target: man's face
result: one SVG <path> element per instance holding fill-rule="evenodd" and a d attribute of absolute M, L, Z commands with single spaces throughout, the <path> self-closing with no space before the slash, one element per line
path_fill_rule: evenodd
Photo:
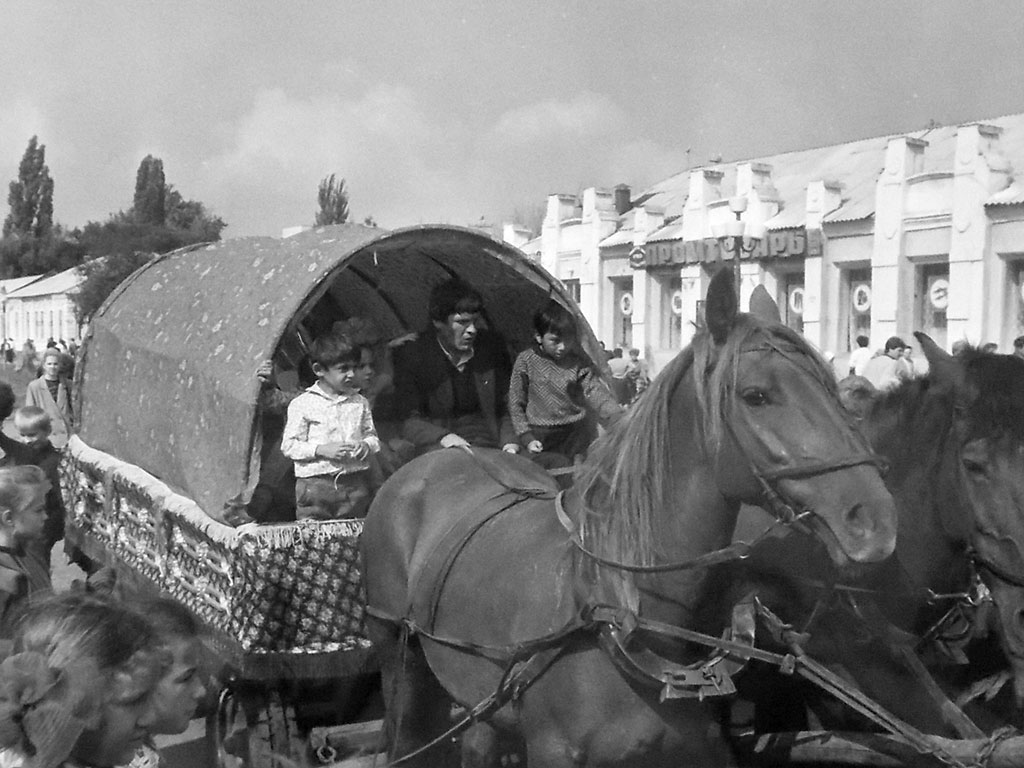
<path fill-rule="evenodd" d="M 461 352 L 472 351 L 481 322 L 481 314 L 474 312 L 450 314 L 445 321 L 434 321 L 438 336 L 442 344 L 450 350 Z"/>
<path fill-rule="evenodd" d="M 891 349 L 886 352 L 887 355 L 894 359 L 900 358 L 903 354 L 903 348 L 899 347 L 896 347 Z"/>

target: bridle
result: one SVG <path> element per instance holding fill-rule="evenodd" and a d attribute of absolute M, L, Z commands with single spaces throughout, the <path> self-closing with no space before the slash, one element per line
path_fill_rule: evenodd
<path fill-rule="evenodd" d="M 565 510 L 563 502 L 564 492 L 559 492 L 555 500 L 556 515 L 568 534 L 573 546 L 589 559 L 605 567 L 632 573 L 653 574 L 697 569 L 746 559 L 757 544 L 780 527 L 796 529 L 804 533 L 812 533 L 805 523 L 815 512 L 811 509 L 795 510 L 775 485 L 781 480 L 813 477 L 860 465 L 872 465 L 883 471 L 886 463 L 872 451 L 861 434 L 848 425 L 853 444 L 848 453 L 828 459 L 791 463 L 785 466 L 770 469 L 759 467 L 754 458 L 753 440 L 742 439 L 730 413 L 723 417 L 728 432 L 742 453 L 761 491 L 761 505 L 774 519 L 774 523 L 751 542 L 733 542 L 727 546 L 690 559 L 652 565 L 628 563 L 604 557 L 588 548 L 584 543 L 581 531 Z M 757 347 L 742 352 L 763 351 L 764 347 Z M 772 346 L 767 346 L 768 350 L 777 350 Z"/>

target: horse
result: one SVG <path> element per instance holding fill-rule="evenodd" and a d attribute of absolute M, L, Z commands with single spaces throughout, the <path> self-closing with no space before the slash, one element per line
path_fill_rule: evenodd
<path fill-rule="evenodd" d="M 922 639 L 939 677 L 948 687 L 963 684 L 971 671 L 949 667 L 951 657 L 965 663 L 965 648 L 986 626 L 972 627 L 988 588 L 1001 619 L 995 631 L 1013 668 L 1018 707 L 1024 678 L 1024 563 L 1020 548 L 1024 535 L 1024 361 L 1007 355 L 982 354 L 971 349 L 953 358 L 924 334 L 916 334 L 929 363 L 929 377 L 910 380 L 891 392 L 872 395 L 857 389 L 855 380 L 847 393 L 873 449 L 889 463 L 886 483 L 898 505 L 899 522 L 895 557 L 855 583 L 837 586 L 824 555 L 808 562 L 799 542 L 783 540 L 758 549 L 739 569 L 735 593 L 745 593 L 754 585 L 774 610 L 812 636 L 810 650 L 818 658 L 843 667 L 862 689 L 902 719 L 929 733 L 966 738 L 983 735 L 977 727 L 952 706 L 915 658 Z M 796 693 L 807 686 L 771 675 L 767 681 L 755 676 L 745 682 L 747 695 L 759 705 L 758 731 L 799 730 L 805 726 L 804 698 Z M 992 657 L 988 648 L 971 656 Z M 822 598 L 837 600 L 823 609 Z M 804 578 L 792 578 L 794 570 L 803 572 Z M 814 702 L 817 694 L 800 691 Z"/>
<path fill-rule="evenodd" d="M 680 633 L 704 631 L 703 637 L 719 637 L 733 606 L 724 606 L 707 564 L 728 551 L 740 503 L 771 503 L 782 519 L 814 530 L 838 565 L 882 561 L 895 549 L 895 508 L 873 456 L 839 404 L 833 374 L 802 337 L 785 327 L 739 311 L 729 269 L 714 275 L 707 294 L 705 328 L 663 371 L 627 416 L 594 445 L 571 490 L 561 495 L 548 475 L 527 460 L 497 451 L 446 449 L 424 455 L 402 468 L 382 486 L 367 515 L 360 542 L 367 611 L 367 632 L 381 660 L 389 759 L 412 765 L 439 764 L 454 701 L 469 711 L 463 722 L 478 722 L 461 740 L 464 765 L 495 765 L 498 732 L 515 733 L 531 767 L 725 765 L 730 759 L 712 708 L 702 705 L 704 695 L 729 685 L 709 664 L 699 667 L 696 684 L 686 675 L 696 647 L 679 639 Z M 674 671 L 653 678 L 637 670 L 649 662 Z"/>

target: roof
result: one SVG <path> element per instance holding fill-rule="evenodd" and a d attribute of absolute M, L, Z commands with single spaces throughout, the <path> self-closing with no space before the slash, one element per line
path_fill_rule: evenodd
<path fill-rule="evenodd" d="M 8 295 L 14 291 L 30 283 L 43 278 L 43 275 L 27 276 L 0 280 L 0 292 Z"/>
<path fill-rule="evenodd" d="M 59 273 L 46 277 L 27 278 L 27 282 L 21 287 L 8 292 L 8 299 L 17 298 L 32 298 L 41 296 L 66 293 L 77 288 L 84 278 L 77 267 L 72 267 Z"/>
<path fill-rule="evenodd" d="M 721 188 L 726 195 L 735 188 L 736 164 L 744 162 L 764 163 L 771 166 L 771 182 L 777 191 L 781 205 L 780 216 L 786 215 L 786 227 L 799 225 L 792 223 L 804 217 L 806 186 L 812 180 L 836 180 L 842 184 L 842 205 L 824 217 L 825 223 L 865 219 L 874 215 L 877 180 L 884 166 L 886 148 L 891 138 L 905 135 L 923 138 L 927 143 L 922 172 L 949 171 L 953 166 L 958 126 L 953 125 L 861 139 L 839 144 L 762 156 L 707 166 L 723 173 Z M 976 121 L 1003 128 L 998 144 L 1000 153 L 1016 168 L 1024 170 L 1024 113 Z M 637 198 L 663 206 L 668 214 L 681 213 L 688 191 L 690 170 L 666 178 L 640 193 Z M 770 220 L 769 228 L 780 228 L 783 224 Z"/>
<path fill-rule="evenodd" d="M 1016 180 L 1006 188 L 994 194 L 986 201 L 985 205 L 1012 205 L 1024 203 L 1024 185 L 1018 180 Z"/>
<path fill-rule="evenodd" d="M 513 247 L 477 231 L 454 227 L 415 227 L 394 232 L 353 224 L 317 228 L 285 239 L 243 238 L 181 250 L 153 260 L 122 283 L 92 319 L 76 374 L 80 436 L 88 445 L 141 467 L 212 514 L 219 514 L 227 500 L 252 490 L 257 472 L 258 449 L 256 368 L 300 327 L 313 336 L 346 317 L 371 318 L 389 340 L 428 327 L 427 297 L 432 286 L 456 274 L 482 293 L 490 322 L 518 350 L 533 342 L 532 313 L 553 295 L 576 312 L 585 349 L 596 359 L 600 345 L 559 282 Z"/>

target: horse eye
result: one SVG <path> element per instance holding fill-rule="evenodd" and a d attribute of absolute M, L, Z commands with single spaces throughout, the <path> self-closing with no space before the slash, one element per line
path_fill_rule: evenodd
<path fill-rule="evenodd" d="M 742 398 L 746 404 L 755 407 L 765 405 L 768 401 L 767 393 L 763 390 L 759 389 L 750 389 L 742 393 Z"/>
<path fill-rule="evenodd" d="M 969 458 L 962 458 L 962 464 L 967 472 L 973 475 L 984 476 L 986 473 L 986 469 L 983 463 L 974 460 Z"/>

